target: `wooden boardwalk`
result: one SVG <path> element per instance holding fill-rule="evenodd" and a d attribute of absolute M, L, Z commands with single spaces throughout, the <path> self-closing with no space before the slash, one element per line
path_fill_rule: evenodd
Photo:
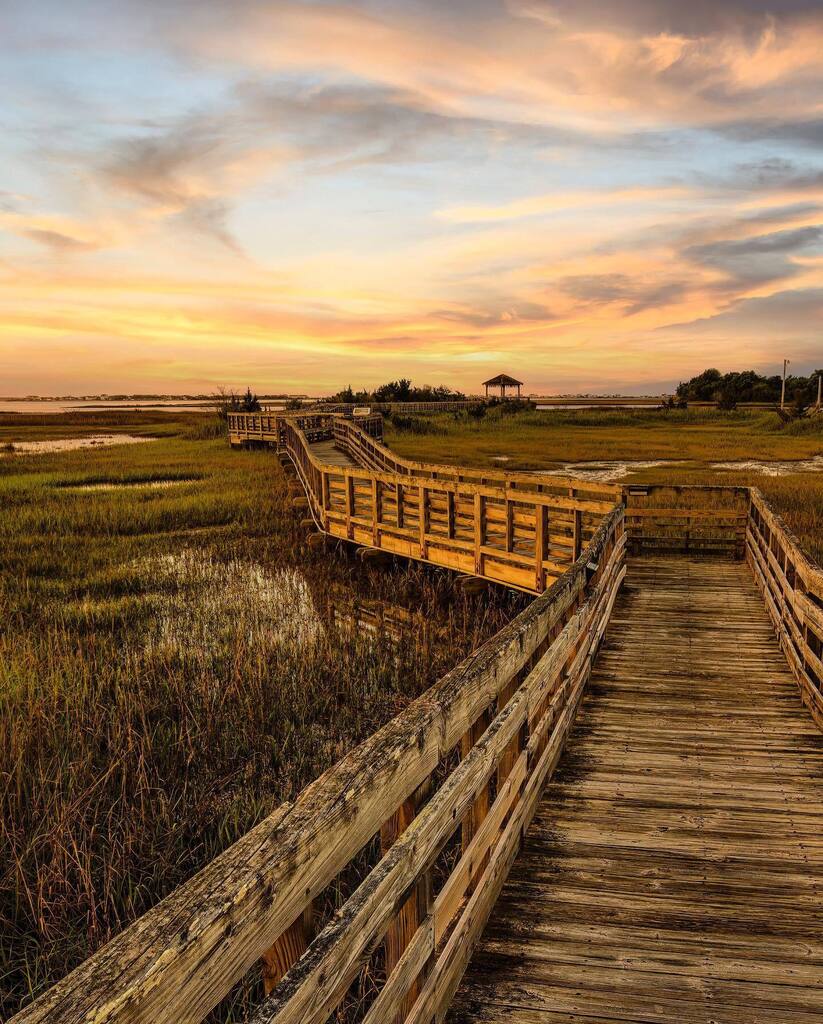
<path fill-rule="evenodd" d="M 326 1024 L 332 1018 L 367 1024 L 690 1024 L 823 1024 L 823 575 L 756 487 L 626 486 L 406 461 L 381 444 L 381 419 L 235 414 L 228 418 L 233 446 L 272 446 L 290 467 L 293 504 L 325 535 L 538 594 L 523 611 L 379 730 L 18 1014 L 14 1024 L 201 1024 L 215 1006 L 261 973 L 267 998 L 250 1009 L 249 1024 Z"/>
<path fill-rule="evenodd" d="M 797 689 L 747 567 L 741 563 L 660 557 L 632 560 L 567 751 L 543 799 L 450 1012 L 450 1024 L 614 1024 L 627 1021 L 690 1024 L 815 1024 L 823 1023 L 823 737 L 799 703 Z"/>

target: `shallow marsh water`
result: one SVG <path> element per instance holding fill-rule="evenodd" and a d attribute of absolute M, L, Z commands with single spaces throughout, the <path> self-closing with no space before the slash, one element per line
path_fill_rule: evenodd
<path fill-rule="evenodd" d="M 12 441 L 0 446 L 0 456 L 28 455 L 35 454 L 51 454 L 91 448 L 91 449 L 121 445 L 137 444 L 151 442 L 155 438 L 123 434 L 101 434 L 85 437 L 52 439 L 33 441 Z"/>
<path fill-rule="evenodd" d="M 687 460 L 604 460 L 600 461 L 565 463 L 560 468 L 538 471 L 541 475 L 552 476 L 569 476 L 594 482 L 612 483 L 621 480 L 638 471 L 662 467 L 674 467 L 691 465 Z M 758 473 L 766 476 L 777 477 L 801 473 L 823 473 L 823 456 L 816 456 L 806 460 L 760 461 L 756 460 L 710 463 L 710 469 Z"/>
<path fill-rule="evenodd" d="M 713 469 L 755 472 L 766 476 L 775 477 L 786 476 L 799 473 L 823 473 L 823 456 L 816 456 L 810 459 L 791 461 L 760 461 L 754 460 L 711 464 Z"/>

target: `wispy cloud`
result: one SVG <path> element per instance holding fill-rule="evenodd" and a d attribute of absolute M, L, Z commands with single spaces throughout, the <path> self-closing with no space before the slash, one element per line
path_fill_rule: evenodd
<path fill-rule="evenodd" d="M 437 211 L 436 215 L 439 219 L 452 223 L 474 223 L 513 220 L 526 217 L 545 216 L 570 210 L 629 204 L 642 204 L 652 203 L 662 205 L 668 201 L 682 200 L 694 194 L 694 190 L 679 186 L 646 188 L 628 187 L 608 190 L 563 192 L 527 197 L 499 205 L 455 206 Z"/>

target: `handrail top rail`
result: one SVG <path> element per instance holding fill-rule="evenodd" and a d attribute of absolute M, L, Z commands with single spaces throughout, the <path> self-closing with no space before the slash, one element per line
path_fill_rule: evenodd
<path fill-rule="evenodd" d="M 785 541 L 793 550 L 795 569 L 807 588 L 823 601 L 823 569 L 808 552 L 780 514 L 776 512 L 760 489 L 752 485 L 749 489 L 752 502 L 771 527 L 782 533 Z"/>

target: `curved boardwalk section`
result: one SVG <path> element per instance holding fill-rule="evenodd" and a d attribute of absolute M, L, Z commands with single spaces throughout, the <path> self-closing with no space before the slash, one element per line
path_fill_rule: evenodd
<path fill-rule="evenodd" d="M 823 1022 L 823 736 L 800 707 L 795 684 L 747 567 L 742 563 L 659 557 L 631 561 L 582 710 L 560 768 L 550 783 L 450 1013 L 451 1024 L 475 1022 L 518 1024 L 609 1024 L 628 1021 L 691 1024 L 806 1024 Z"/>
<path fill-rule="evenodd" d="M 291 462 L 306 494 L 300 505 L 307 508 L 318 529 L 332 537 L 472 575 L 534 593 L 541 593 L 572 567 L 605 518 L 621 500 L 621 489 L 613 485 L 560 477 L 421 463 L 399 457 L 382 444 L 382 418 L 360 416 L 355 422 L 330 414 L 283 415 L 230 413 L 229 434 L 232 445 L 270 445 Z"/>

